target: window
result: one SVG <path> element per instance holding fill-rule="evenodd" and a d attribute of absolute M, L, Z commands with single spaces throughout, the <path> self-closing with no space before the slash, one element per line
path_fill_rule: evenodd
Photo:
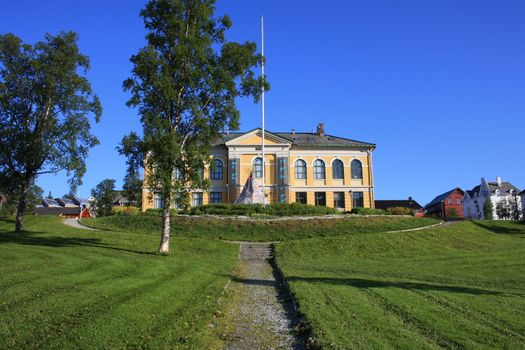
<path fill-rule="evenodd" d="M 255 178 L 262 178 L 263 174 L 263 163 L 262 158 L 258 157 L 253 161 L 253 173 Z"/>
<path fill-rule="evenodd" d="M 363 179 L 362 169 L 362 165 L 360 161 L 356 159 L 353 159 L 351 163 L 351 167 L 352 179 Z"/>
<path fill-rule="evenodd" d="M 345 199 L 344 192 L 334 192 L 333 195 L 334 204 L 334 208 L 345 208 Z"/>
<path fill-rule="evenodd" d="M 193 193 L 192 194 L 192 206 L 201 206 L 203 203 L 203 196 L 202 192 L 195 192 Z"/>
<path fill-rule="evenodd" d="M 223 162 L 219 159 L 214 159 L 212 163 L 210 177 L 213 180 L 219 180 L 223 179 Z"/>
<path fill-rule="evenodd" d="M 175 168 L 174 172 L 175 170 L 175 172 L 174 176 L 176 180 L 180 180 L 182 179 L 182 175 L 181 171 L 177 168 Z"/>
<path fill-rule="evenodd" d="M 463 204 L 462 203 L 462 202 L 461 198 L 457 198 L 456 200 L 456 204 L 459 205 Z"/>
<path fill-rule="evenodd" d="M 325 179 L 325 165 L 324 161 L 318 159 L 314 161 L 314 178 L 317 179 Z"/>
<path fill-rule="evenodd" d="M 315 205 L 318 206 L 326 206 L 326 193 L 324 192 L 315 192 Z"/>
<path fill-rule="evenodd" d="M 336 159 L 332 164 L 333 179 L 344 179 L 344 165 L 342 161 L 338 159 Z"/>
<path fill-rule="evenodd" d="M 295 163 L 295 179 L 307 179 L 307 166 L 305 161 L 300 159 L 298 159 Z"/>
<path fill-rule="evenodd" d="M 182 198 L 181 193 L 176 193 L 173 200 L 173 207 L 176 209 L 182 209 L 182 207 L 181 202 L 180 204 Z"/>
<path fill-rule="evenodd" d="M 353 206 L 354 208 L 359 207 L 364 207 L 364 199 L 363 192 L 352 192 L 352 196 Z"/>
<path fill-rule="evenodd" d="M 211 192 L 210 195 L 210 202 L 211 204 L 218 203 L 222 203 L 222 197 L 223 193 L 221 192 Z"/>
<path fill-rule="evenodd" d="M 162 209 L 163 207 L 163 202 L 162 198 L 160 194 L 156 194 L 154 198 L 154 208 L 157 209 Z"/>
<path fill-rule="evenodd" d="M 305 192 L 296 192 L 296 202 L 298 203 L 307 204 L 307 193 Z"/>
<path fill-rule="evenodd" d="M 447 200 L 447 202 L 450 206 L 451 205 L 453 201 L 452 198 L 453 197 L 449 197 Z"/>

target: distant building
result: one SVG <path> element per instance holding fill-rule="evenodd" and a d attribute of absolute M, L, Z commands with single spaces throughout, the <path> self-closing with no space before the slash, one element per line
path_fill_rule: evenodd
<path fill-rule="evenodd" d="M 124 196 L 124 191 L 120 190 L 115 190 L 113 191 L 112 204 L 114 206 L 129 206 L 130 204 L 130 202 L 127 197 Z"/>
<path fill-rule="evenodd" d="M 525 190 L 524 190 L 520 192 L 521 202 L 521 219 L 524 220 L 525 220 Z"/>
<path fill-rule="evenodd" d="M 514 203 L 520 212 L 522 207 L 522 197 L 519 196 L 519 189 L 514 186 L 510 183 L 501 181 L 501 177 L 497 177 L 496 182 L 486 182 L 484 178 L 481 179 L 481 183 L 465 193 L 464 204 L 464 214 L 466 218 L 479 219 L 485 219 L 484 210 L 484 206 L 487 199 L 491 200 L 493 209 L 492 212 L 492 220 L 502 219 L 498 216 L 497 209 L 498 203 L 503 202 L 510 206 Z"/>
<path fill-rule="evenodd" d="M 375 208 L 378 209 L 387 210 L 390 208 L 394 208 L 398 207 L 411 209 L 415 213 L 423 209 L 423 207 L 416 201 L 411 197 L 407 197 L 409 198 L 406 200 L 375 200 Z"/>
<path fill-rule="evenodd" d="M 436 216 L 444 219 L 457 218 L 463 218 L 464 216 L 463 199 L 464 195 L 464 191 L 459 188 L 455 188 L 436 197 L 429 203 L 425 206 L 425 212 L 427 216 Z"/>
<path fill-rule="evenodd" d="M 84 209 L 88 214 L 90 205 L 88 200 L 79 198 L 75 196 L 71 199 L 67 198 L 58 198 L 52 199 L 46 198 L 42 199 L 41 205 L 37 205 L 35 209 L 35 215 L 52 215 L 75 218 L 79 217 Z M 87 215 L 84 213 L 83 218 Z"/>

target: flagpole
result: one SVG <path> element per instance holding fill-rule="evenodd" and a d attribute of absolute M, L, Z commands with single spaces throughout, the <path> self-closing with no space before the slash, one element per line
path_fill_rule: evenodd
<path fill-rule="evenodd" d="M 261 146 L 262 152 L 262 187 L 263 205 L 267 204 L 266 203 L 265 194 L 265 89 L 263 84 L 261 97 L 262 113 L 262 148 Z M 263 81 L 264 81 L 265 77 L 264 49 L 264 16 L 261 16 L 261 54 L 263 58 L 262 65 L 261 65 Z"/>

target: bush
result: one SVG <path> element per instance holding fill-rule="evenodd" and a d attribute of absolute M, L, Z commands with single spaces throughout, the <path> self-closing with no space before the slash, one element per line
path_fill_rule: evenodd
<path fill-rule="evenodd" d="M 333 208 L 321 206 L 314 206 L 297 203 L 285 204 L 287 203 L 279 203 L 277 204 L 271 204 L 264 206 L 260 204 L 246 205 L 220 204 L 202 205 L 204 206 L 194 207 L 190 209 L 190 215 L 218 215 L 241 216 L 254 216 L 258 215 L 281 216 L 298 216 L 321 215 L 328 215 L 339 214 L 339 211 Z"/>
<path fill-rule="evenodd" d="M 130 206 L 115 206 L 117 207 L 113 207 L 111 213 L 114 215 L 136 215 L 140 213 L 140 209 L 136 207 Z"/>
<path fill-rule="evenodd" d="M 358 208 L 353 208 L 351 212 L 352 214 L 363 215 L 386 215 L 386 213 L 385 211 L 381 209 L 366 208 L 360 207 L 356 207 Z"/>
<path fill-rule="evenodd" d="M 390 207 L 392 208 L 387 208 L 387 210 L 386 211 L 388 215 L 414 215 L 414 210 L 409 208 L 403 207 Z"/>

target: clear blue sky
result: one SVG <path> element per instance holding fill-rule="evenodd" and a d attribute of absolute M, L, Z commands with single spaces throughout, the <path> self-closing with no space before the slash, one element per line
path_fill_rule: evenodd
<path fill-rule="evenodd" d="M 275 131 L 312 130 L 318 122 L 325 122 L 327 133 L 378 144 L 374 156 L 377 199 L 400 199 L 412 196 L 423 205 L 436 195 L 457 186 L 468 189 L 479 183 L 482 176 L 492 181 L 497 175 L 523 189 L 525 183 L 525 1 L 444 0 L 380 1 L 336 0 L 317 1 L 281 0 L 256 1 L 252 0 L 234 1 L 218 0 L 218 12 L 230 14 L 234 25 L 228 36 L 231 40 L 259 40 L 259 17 L 264 14 L 266 26 L 267 74 L 273 89 L 267 94 L 267 129 Z M 92 187 L 105 178 L 115 178 L 120 188 L 125 171 L 125 160 L 117 154 L 115 148 L 123 135 L 141 129 L 136 112 L 124 106 L 128 96 L 121 90 L 122 82 L 130 73 L 129 57 L 144 45 L 144 28 L 138 14 L 145 1 L 113 0 L 72 1 L 60 0 L 32 1 L 2 1 L 0 8 L 0 33 L 12 32 L 30 43 L 42 39 L 45 32 L 55 34 L 61 30 L 73 30 L 80 34 L 80 50 L 91 58 L 92 68 L 88 75 L 105 108 L 102 122 L 92 128 L 102 143 L 90 152 L 84 184 L 79 190 L 79 195 L 88 196 Z M 241 131 L 260 126 L 260 108 L 249 101 L 238 101 L 241 112 Z M 39 177 L 38 184 L 58 197 L 68 191 L 65 174 Z"/>

